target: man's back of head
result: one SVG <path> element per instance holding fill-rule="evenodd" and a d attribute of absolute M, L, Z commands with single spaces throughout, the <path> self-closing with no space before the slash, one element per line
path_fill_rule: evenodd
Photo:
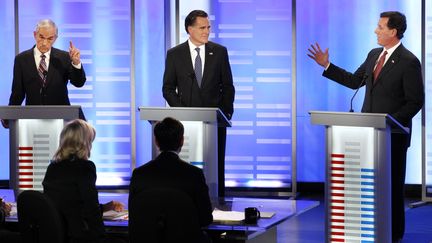
<path fill-rule="evenodd" d="M 167 117 L 161 121 L 157 122 L 154 128 L 154 134 L 156 142 L 161 152 L 164 151 L 175 151 L 179 152 L 183 146 L 184 136 L 183 138 L 184 132 L 184 128 L 181 122 L 171 117 Z"/>

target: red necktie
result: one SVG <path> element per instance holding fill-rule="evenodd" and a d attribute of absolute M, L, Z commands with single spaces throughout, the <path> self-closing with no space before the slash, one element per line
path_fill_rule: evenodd
<path fill-rule="evenodd" d="M 374 82 L 376 80 L 383 67 L 386 55 L 387 55 L 387 51 L 384 51 L 383 55 L 380 58 L 373 73 L 374 78 Z"/>

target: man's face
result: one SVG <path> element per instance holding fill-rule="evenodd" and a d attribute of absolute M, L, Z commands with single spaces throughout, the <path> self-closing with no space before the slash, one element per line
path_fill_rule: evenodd
<path fill-rule="evenodd" d="M 55 28 L 51 26 L 46 26 L 48 27 L 43 27 L 39 28 L 38 32 L 34 31 L 34 37 L 36 41 L 36 45 L 39 51 L 43 53 L 48 52 L 51 48 L 57 38 Z"/>
<path fill-rule="evenodd" d="M 397 31 L 396 29 L 389 29 L 387 25 L 389 18 L 387 17 L 382 17 L 384 18 L 380 18 L 376 29 L 375 30 L 376 36 L 377 34 L 377 40 L 378 44 L 384 47 L 388 46 L 394 42 L 396 37 Z"/>
<path fill-rule="evenodd" d="M 190 40 L 197 46 L 203 45 L 204 44 L 208 42 L 208 38 L 210 33 L 210 26 L 208 18 L 201 17 L 197 17 L 195 22 L 194 25 L 188 27 L 189 34 L 190 36 Z"/>

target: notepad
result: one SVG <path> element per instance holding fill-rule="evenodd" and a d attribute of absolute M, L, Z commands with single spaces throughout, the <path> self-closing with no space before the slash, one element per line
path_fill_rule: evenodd
<path fill-rule="evenodd" d="M 213 220 L 217 222 L 239 222 L 243 220 L 244 220 L 244 212 L 236 211 L 223 211 L 216 208 L 215 208 L 212 214 L 213 214 Z M 260 212 L 260 217 L 264 219 L 272 218 L 275 214 L 275 212 Z"/>
<path fill-rule="evenodd" d="M 127 220 L 128 218 L 128 211 L 126 210 L 119 212 L 112 210 L 110 210 L 103 213 L 103 219 L 106 220 Z"/>
<path fill-rule="evenodd" d="M 275 214 L 275 212 L 260 212 L 261 219 L 262 218 L 272 218 Z"/>
<path fill-rule="evenodd" d="M 213 211 L 212 216 L 213 214 L 213 220 L 216 222 L 241 222 L 243 219 L 244 221 L 244 212 L 234 211 L 223 211 L 216 208 Z"/>

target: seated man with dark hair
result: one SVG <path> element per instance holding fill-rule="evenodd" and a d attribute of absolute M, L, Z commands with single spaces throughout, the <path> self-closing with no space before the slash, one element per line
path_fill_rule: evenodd
<path fill-rule="evenodd" d="M 156 124 L 154 128 L 155 143 L 159 147 L 160 153 L 155 159 L 135 169 L 131 179 L 129 195 L 129 203 L 141 192 L 151 190 L 157 188 L 161 188 L 172 189 L 183 192 L 189 196 L 192 200 L 196 209 L 200 226 L 207 226 L 213 221 L 212 212 L 212 207 L 208 192 L 208 187 L 202 170 L 180 159 L 178 154 L 181 150 L 184 140 L 184 127 L 178 120 L 168 117 Z M 174 204 L 177 202 L 171 202 Z"/>

